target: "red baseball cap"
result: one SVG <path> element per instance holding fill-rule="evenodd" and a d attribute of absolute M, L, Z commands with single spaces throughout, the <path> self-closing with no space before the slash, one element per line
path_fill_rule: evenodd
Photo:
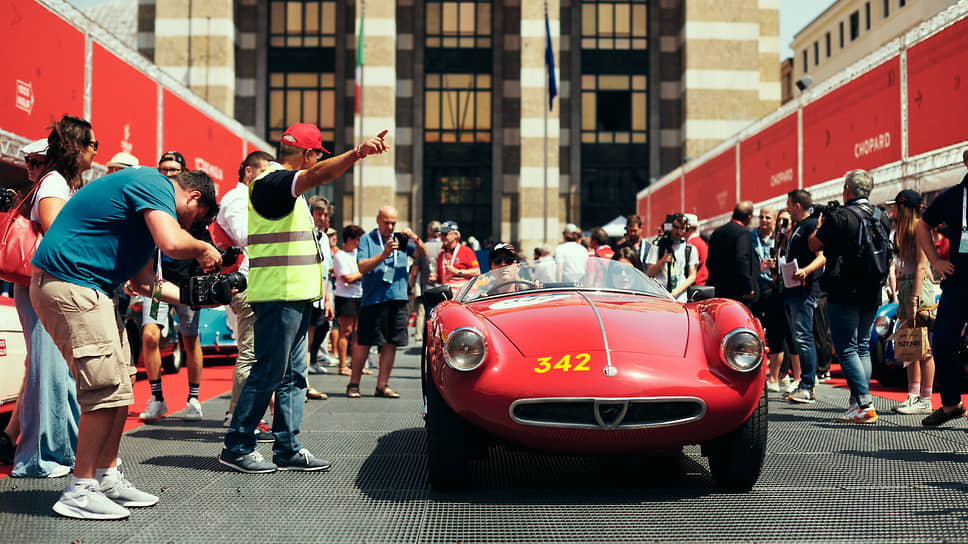
<path fill-rule="evenodd" d="M 318 150 L 330 154 L 328 150 L 322 146 L 320 130 L 315 125 L 307 123 L 298 123 L 289 127 L 284 133 L 281 139 L 282 143 L 304 149 Z"/>

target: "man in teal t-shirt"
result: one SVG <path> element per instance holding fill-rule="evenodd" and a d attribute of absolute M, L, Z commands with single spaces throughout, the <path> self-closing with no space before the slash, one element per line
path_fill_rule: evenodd
<path fill-rule="evenodd" d="M 216 248 L 196 239 L 183 230 L 217 210 L 212 180 L 201 171 L 184 172 L 170 180 L 152 168 L 128 168 L 97 180 L 80 189 L 63 207 L 35 252 L 30 290 L 31 300 L 39 318 L 53 338 L 76 378 L 77 398 L 82 410 L 73 476 L 53 509 L 63 516 L 84 519 L 122 519 L 130 514 L 125 506 L 153 506 L 159 498 L 134 488 L 117 469 L 116 460 L 128 406 L 134 401 L 129 374 L 130 365 L 123 325 L 110 293 L 129 279 L 134 290 L 150 296 L 156 278 L 149 261 L 158 249 L 173 257 L 196 259 L 203 269 L 215 268 L 222 260 Z M 178 286 L 158 282 L 159 299 L 175 303 L 179 301 Z"/>

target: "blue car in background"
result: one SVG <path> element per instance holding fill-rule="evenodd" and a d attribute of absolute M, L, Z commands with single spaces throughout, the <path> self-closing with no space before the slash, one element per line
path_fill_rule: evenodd
<path fill-rule="evenodd" d="M 229 327 L 228 318 L 228 311 L 225 305 L 213 308 L 201 308 L 199 316 L 199 336 L 203 355 L 214 357 L 236 357 L 237 351 L 235 332 Z M 172 311 L 173 320 L 177 323 L 177 315 Z"/>

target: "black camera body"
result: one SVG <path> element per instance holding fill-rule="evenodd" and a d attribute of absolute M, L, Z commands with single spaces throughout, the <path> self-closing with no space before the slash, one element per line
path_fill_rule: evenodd
<path fill-rule="evenodd" d="M 667 253 L 672 253 L 674 245 L 678 240 L 673 238 L 672 231 L 673 227 L 673 223 L 681 218 L 682 214 L 669 214 L 666 217 L 662 227 L 663 232 L 656 239 L 654 243 L 657 245 L 659 259 Z"/>
<path fill-rule="evenodd" d="M 247 289 L 247 278 L 239 272 L 221 273 L 223 272 L 204 273 L 198 265 L 189 279 L 187 287 L 181 290 L 181 299 L 182 303 L 196 308 L 204 306 L 221 305 L 230 304 L 232 297 L 232 290 L 243 291 Z M 243 251 L 238 247 L 232 246 L 223 251 L 219 250 L 222 255 L 222 261 L 220 270 L 235 265 Z"/>
<path fill-rule="evenodd" d="M 835 201 L 830 201 L 826 204 L 822 204 L 816 203 L 812 204 L 810 217 L 819 217 L 822 215 L 827 214 L 841 206 L 839 201 L 833 200 Z"/>
<path fill-rule="evenodd" d="M 12 189 L 0 187 L 0 212 L 7 212 L 14 208 L 17 204 L 17 193 Z"/>
<path fill-rule="evenodd" d="M 394 232 L 393 236 L 397 243 L 398 250 L 402 251 L 406 251 L 409 242 L 409 238 L 406 234 L 398 232 Z"/>

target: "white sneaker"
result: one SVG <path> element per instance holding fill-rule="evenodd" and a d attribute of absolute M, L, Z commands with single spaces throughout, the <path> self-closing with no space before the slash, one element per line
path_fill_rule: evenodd
<path fill-rule="evenodd" d="M 192 397 L 187 402 L 183 418 L 184 420 L 195 421 L 201 420 L 203 417 L 201 406 L 197 398 Z"/>
<path fill-rule="evenodd" d="M 231 412 L 226 411 L 224 418 L 222 423 L 223 427 L 227 428 L 231 426 L 232 416 L 232 412 Z"/>
<path fill-rule="evenodd" d="M 63 491 L 59 499 L 53 507 L 54 511 L 62 516 L 79 519 L 122 519 L 130 516 L 130 511 L 108 498 L 105 494 L 101 492 L 96 481 L 92 479 L 72 481 Z"/>
<path fill-rule="evenodd" d="M 895 408 L 898 413 L 905 414 L 929 414 L 933 412 L 932 407 L 931 399 L 927 397 L 926 398 L 914 397 L 916 401 L 907 406 L 899 406 Z"/>
<path fill-rule="evenodd" d="M 121 506 L 128 507 L 148 507 L 156 504 L 160 501 L 158 497 L 139 490 L 132 485 L 123 475 L 120 471 L 116 471 L 110 474 L 105 474 L 100 485 L 100 490 L 105 496 Z"/>
<path fill-rule="evenodd" d="M 906 408 L 918 403 L 919 399 L 919 396 L 914 394 L 909 393 L 905 401 L 892 407 L 892 411 L 902 413 L 916 413 L 914 412 L 902 412 L 901 409 Z"/>
<path fill-rule="evenodd" d="M 766 385 L 767 390 L 773 392 L 780 392 L 780 386 L 779 382 L 770 382 L 768 381 Z"/>
<path fill-rule="evenodd" d="M 68 475 L 71 471 L 71 467 L 59 464 L 45 476 L 48 478 L 60 478 Z"/>
<path fill-rule="evenodd" d="M 158 400 L 153 396 L 151 396 L 144 411 L 139 416 L 139 418 L 145 421 L 155 421 L 164 415 L 167 411 L 167 407 L 164 400 Z"/>
<path fill-rule="evenodd" d="M 780 383 L 783 385 L 787 385 L 793 381 L 792 377 L 789 375 L 785 375 L 781 380 L 780 378 Z"/>
<path fill-rule="evenodd" d="M 313 375 L 320 374 L 326 374 L 327 372 L 323 365 L 317 362 L 317 363 L 308 366 L 308 373 Z"/>
<path fill-rule="evenodd" d="M 791 380 L 790 382 L 785 385 L 782 389 L 783 393 L 791 394 L 799 389 L 800 382 L 799 380 L 795 381 Z"/>

